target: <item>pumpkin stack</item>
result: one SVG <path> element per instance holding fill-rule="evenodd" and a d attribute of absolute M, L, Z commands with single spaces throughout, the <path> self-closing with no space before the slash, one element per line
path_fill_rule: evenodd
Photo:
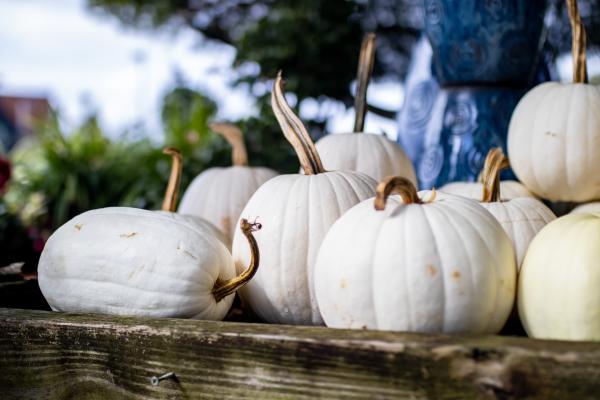
<path fill-rule="evenodd" d="M 537 86 L 525 95 L 518 104 L 511 118 L 508 135 L 508 152 L 512 167 L 519 180 L 530 190 L 539 197 L 553 201 L 582 202 L 600 199 L 600 88 L 587 83 L 585 39 L 585 31 L 578 12 L 576 0 L 567 0 L 573 35 L 573 45 L 572 50 L 574 62 L 573 83 L 548 82 Z"/>
<path fill-rule="evenodd" d="M 587 83 L 585 44 L 585 31 L 579 15 L 576 0 L 567 0 L 573 35 L 574 84 L 548 83 L 538 86 L 526 95 L 516 109 L 511 122 L 509 134 L 509 150 L 515 173 L 534 193 L 551 200 L 580 202 L 598 200 L 600 195 L 600 88 Z M 547 224 L 532 241 L 523 263 L 519 279 L 518 306 L 521 321 L 529 336 L 540 338 L 580 340 L 600 340 L 600 262 L 600 213 L 595 212 L 598 203 L 587 206 Z"/>
<path fill-rule="evenodd" d="M 300 120 L 289 107 L 284 96 L 281 72 L 276 79 L 272 93 L 272 108 L 285 136 L 297 153 L 304 174 L 280 175 L 264 183 L 252 196 L 241 214 L 242 218 L 251 220 L 258 216 L 265 227 L 255 236 L 261 251 L 261 267 L 255 277 L 240 293 L 241 298 L 261 317 L 268 322 L 289 324 L 318 325 L 323 323 L 314 293 L 313 279 L 314 265 L 321 242 L 331 225 L 345 212 L 357 203 L 374 195 L 376 182 L 366 174 L 350 171 L 325 171 L 319 155 L 308 133 Z M 233 253 L 236 261 L 242 266 L 250 260 L 251 255 L 242 235 L 236 231 L 233 244 Z"/>
<path fill-rule="evenodd" d="M 366 35 L 363 41 L 360 54 L 357 78 L 357 91 L 355 99 L 355 114 L 354 133 L 347 133 L 331 134 L 324 137 L 316 143 L 316 147 L 323 161 L 324 167 L 329 170 L 351 170 L 365 173 L 377 180 L 392 175 L 404 176 L 417 186 L 417 181 L 415 171 L 411 161 L 399 144 L 388 139 L 383 135 L 363 133 L 367 106 L 366 97 L 368 85 L 373 67 L 375 51 L 375 35 L 371 33 Z"/>

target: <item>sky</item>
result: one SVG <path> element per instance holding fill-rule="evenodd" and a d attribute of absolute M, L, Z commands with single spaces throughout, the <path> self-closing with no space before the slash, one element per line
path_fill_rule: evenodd
<path fill-rule="evenodd" d="M 231 67 L 236 50 L 228 45 L 203 40 L 202 36 L 185 26 L 177 30 L 143 31 L 125 27 L 113 17 L 97 15 L 86 9 L 84 0 L 0 0 L 0 95 L 47 96 L 59 113 L 66 132 L 75 127 L 94 111 L 98 113 L 99 121 L 105 132 L 114 137 L 133 127 L 158 141 L 161 137 L 160 109 L 162 97 L 175 85 L 175 71 L 183 78 L 189 88 L 198 89 L 212 97 L 219 105 L 218 120 L 235 119 L 255 113 L 253 99 L 244 88 L 233 89 L 230 84 L 237 77 Z M 352 128 L 354 111 L 337 102 L 330 102 L 321 108 L 315 100 L 307 99 L 300 106 L 301 117 L 310 118 L 324 110 L 328 120 L 327 129 L 331 132 L 348 132 Z M 368 93 L 368 102 L 389 110 L 399 110 L 403 102 L 402 82 L 371 82 Z M 366 118 L 366 130 L 373 132 L 385 131 L 393 139 L 396 135 L 396 122 L 370 114 Z M 572 67 L 570 54 L 566 54 L 556 61 L 562 79 L 570 79 Z M 592 76 L 600 71 L 600 56 L 590 53 L 588 59 L 588 68 Z"/>
<path fill-rule="evenodd" d="M 175 70 L 181 76 L 189 87 L 202 90 L 216 100 L 219 106 L 219 119 L 238 118 L 254 113 L 253 100 L 243 88 L 233 90 L 230 85 L 236 73 L 230 68 L 236 49 L 226 45 L 204 40 L 198 33 L 189 28 L 151 32 L 126 28 L 113 17 L 98 16 L 85 8 L 85 0 L 0 0 L 0 95 L 46 96 L 60 113 L 61 119 L 67 130 L 78 125 L 94 110 L 98 112 L 100 125 L 113 137 L 136 125 L 154 139 L 161 139 L 160 106 L 162 97 L 175 84 Z M 403 94 L 401 84 L 388 83 L 372 84 L 368 93 L 370 102 L 392 109 L 400 109 Z M 333 103 L 326 107 L 330 116 L 328 129 L 332 131 L 350 131 L 352 126 L 353 110 L 346 110 L 341 104 Z M 369 115 L 366 121 L 366 130 L 395 132 L 395 122 Z M 315 101 L 308 100 L 301 105 L 301 116 L 306 117 L 320 110 Z"/>

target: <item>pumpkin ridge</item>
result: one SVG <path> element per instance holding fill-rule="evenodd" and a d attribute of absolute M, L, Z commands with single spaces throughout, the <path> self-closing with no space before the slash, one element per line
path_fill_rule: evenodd
<path fill-rule="evenodd" d="M 299 183 L 302 183 L 302 177 L 298 177 L 292 184 L 288 191 L 288 200 L 285 205 L 283 213 L 284 218 L 287 217 L 291 202 L 289 199 L 290 197 L 294 198 L 298 189 Z M 286 262 L 282 258 L 285 253 L 284 248 L 285 240 L 279 240 L 280 248 L 278 258 L 282 266 Z M 292 313 L 292 304 L 291 299 L 284 295 L 282 298 L 285 305 L 283 309 L 288 309 Z M 281 270 L 279 272 L 280 288 L 288 287 L 289 286 L 284 284 L 286 276 L 285 271 Z M 308 250 L 304 259 L 304 267 L 306 275 L 308 275 Z M 296 322 L 298 317 L 297 315 L 291 314 L 292 320 Z M 283 319 L 279 316 L 278 320 L 283 321 Z M 307 210 L 307 219 L 310 217 Z M 310 292 L 306 297 L 310 298 Z M 277 315 L 281 313 L 276 310 Z M 307 243 L 307 250 L 310 245 Z M 313 179 L 309 175 L 309 179 Z M 271 308 L 275 308 L 272 304 Z M 308 280 L 307 276 L 306 280 Z M 312 308 L 311 313 L 312 315 Z"/>
<path fill-rule="evenodd" d="M 491 311 L 490 317 L 485 326 L 486 331 L 489 331 L 489 327 L 498 320 L 498 313 L 500 296 L 500 289 L 494 285 L 495 291 L 493 306 Z M 494 216 L 482 207 L 472 207 L 472 211 L 477 212 L 490 230 L 494 230 L 492 225 L 495 223 L 499 225 L 499 223 L 495 220 Z M 495 253 L 488 242 L 485 235 L 483 235 L 477 224 L 472 223 L 466 219 L 465 223 L 469 224 L 476 233 L 481 243 L 486 247 L 486 252 L 489 256 L 493 257 Z M 515 268 L 514 273 L 515 273 L 513 281 L 516 278 L 516 266 L 515 262 L 516 258 L 515 251 L 511 241 L 501 225 L 500 226 L 499 235 L 504 235 L 513 254 L 512 261 Z M 496 268 L 492 267 L 496 280 L 500 281 L 500 272 Z M 506 321 L 502 321 L 503 326 Z M 513 301 L 513 307 L 514 305 L 514 299 Z M 500 326 L 498 330 L 502 327 Z"/>
<path fill-rule="evenodd" d="M 429 215 L 427 209 L 431 209 L 431 207 L 419 207 L 425 218 L 427 227 L 430 232 L 431 237 L 433 237 L 433 242 L 435 250 L 435 255 L 436 253 L 438 258 L 442 291 L 442 298 L 446 299 L 446 293 L 448 293 L 447 284 L 447 280 L 444 273 L 445 271 L 443 257 L 441 257 L 439 242 L 436 233 L 431 224 L 431 220 Z M 445 331 L 447 310 L 446 311 L 447 304 L 445 300 L 442 308 L 441 319 L 441 331 Z"/>
<path fill-rule="evenodd" d="M 310 179 L 308 187 L 307 204 L 308 202 L 307 213 L 307 228 L 306 232 L 307 236 L 304 240 L 307 244 L 306 249 L 306 277 L 305 284 L 308 289 L 308 295 L 310 311 L 310 320 L 314 325 L 315 321 L 315 309 L 314 304 L 317 303 L 314 291 L 314 287 L 312 279 L 313 271 L 317 256 L 311 257 L 312 242 L 311 239 L 311 222 L 312 216 L 310 211 L 311 209 L 310 205 L 312 200 L 313 188 L 314 184 L 313 179 Z M 319 218 L 323 221 L 323 207 L 317 208 L 320 212 Z M 329 179 L 328 174 L 324 172 L 325 179 Z M 317 304 L 316 312 L 319 313 Z M 319 196 L 322 193 L 318 193 Z"/>
<path fill-rule="evenodd" d="M 460 238 L 462 252 L 468 261 L 468 270 L 470 277 L 470 292 L 473 293 L 474 288 L 476 293 L 478 285 L 474 281 L 475 274 L 473 268 L 481 264 L 474 262 L 472 252 L 467 251 L 463 243 L 467 242 L 464 236 L 460 234 L 460 230 L 456 227 L 460 220 L 463 226 L 468 226 L 471 234 L 476 238 L 480 245 L 477 247 L 485 247 L 488 256 L 492 256 L 494 253 L 485 239 L 487 237 L 478 229 L 478 225 L 473 223 L 471 219 L 467 218 L 460 210 L 471 212 L 471 208 L 477 209 L 477 207 L 469 207 L 465 204 L 461 202 L 460 206 L 445 204 L 441 203 L 440 207 L 446 211 L 442 214 L 447 222 L 447 226 L 451 226 L 456 235 Z M 490 325 L 492 325 L 495 319 L 499 296 L 499 290 L 494 286 L 496 290 L 490 313 L 487 320 L 484 324 L 479 326 L 481 329 L 477 329 L 483 332 L 490 331 Z M 496 282 L 498 279 L 498 272 L 495 268 L 491 268 L 493 272 Z M 485 318 L 486 314 L 479 316 Z M 472 323 L 477 321 L 471 321 Z"/>
<path fill-rule="evenodd" d="M 369 268 L 370 272 L 369 277 L 370 277 L 370 281 L 369 285 L 371 289 L 370 292 L 370 299 L 373 313 L 373 317 L 375 324 L 375 328 L 379 328 L 379 324 L 378 313 L 376 309 L 376 301 L 374 295 L 376 291 L 375 268 Z M 370 266 L 376 266 L 376 249 L 379 247 L 378 244 L 382 234 L 383 229 L 383 225 L 386 223 L 386 219 L 389 218 L 389 214 L 386 218 L 381 221 L 377 234 L 374 240 L 373 240 L 371 248 L 372 250 L 369 258 L 371 261 Z M 400 242 L 404 244 L 403 240 Z"/>
<path fill-rule="evenodd" d="M 564 145 L 564 152 L 565 156 L 563 159 L 563 170 L 565 175 L 565 179 L 569 192 L 572 188 L 572 183 L 568 168 L 570 156 L 569 149 L 573 147 L 568 145 L 570 141 L 572 134 L 570 129 L 572 122 L 571 122 L 575 115 L 576 114 L 572 113 L 573 103 L 572 99 L 579 88 L 575 86 L 574 90 L 569 91 L 569 97 L 567 110 L 565 110 L 567 117 L 564 121 L 564 134 L 562 138 Z M 576 157 L 575 161 L 578 162 L 578 157 Z M 579 131 L 577 130 L 578 135 L 579 137 Z"/>
<path fill-rule="evenodd" d="M 471 252 L 467 251 L 463 243 L 467 242 L 466 238 L 461 234 L 461 230 L 457 229 L 456 224 L 455 217 L 460 218 L 462 221 L 464 226 L 470 226 L 472 231 L 477 232 L 477 237 L 481 242 L 485 242 L 480 233 L 477 229 L 473 228 L 473 224 L 461 213 L 453 207 L 443 203 L 440 203 L 439 208 L 444 211 L 440 213 L 446 221 L 446 226 L 451 227 L 455 235 L 460 238 L 461 246 L 456 246 L 460 248 L 462 253 L 467 261 L 469 277 L 469 292 L 472 293 L 477 286 L 474 280 L 475 275 L 472 266 L 477 264 L 473 259 Z M 488 328 L 489 321 L 484 327 Z M 489 254 L 489 247 L 488 252 Z"/>
<path fill-rule="evenodd" d="M 533 114 L 535 118 L 532 124 L 531 131 L 535 133 L 529 137 L 528 150 L 528 157 L 533 160 L 537 161 L 536 152 L 537 147 L 535 141 L 541 142 L 540 138 L 536 139 L 535 132 L 539 132 L 542 131 L 536 127 L 540 126 L 543 127 L 545 132 L 547 119 L 539 111 L 540 108 L 550 108 L 548 103 L 553 105 L 558 101 L 558 97 L 549 96 L 538 87 L 533 90 L 538 90 L 540 94 L 533 92 L 531 93 L 537 95 L 541 98 L 539 102 L 535 104 L 535 108 Z M 541 195 L 545 195 L 544 191 L 540 188 L 544 186 L 540 177 L 538 169 L 530 169 L 526 172 L 531 173 L 533 180 L 533 185 L 534 193 Z M 549 85 L 553 85 L 555 83 L 548 83 Z M 555 110 L 551 111 L 554 113 Z"/>

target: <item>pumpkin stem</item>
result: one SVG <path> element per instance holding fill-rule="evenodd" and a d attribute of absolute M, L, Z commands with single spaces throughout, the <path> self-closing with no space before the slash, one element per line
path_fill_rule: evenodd
<path fill-rule="evenodd" d="M 431 190 L 430 197 L 423 203 L 432 203 L 436 200 L 438 191 L 437 193 L 435 186 L 434 188 L 433 186 Z"/>
<path fill-rule="evenodd" d="M 235 125 L 228 123 L 212 123 L 208 126 L 211 130 L 225 138 L 232 148 L 232 164 L 235 166 L 248 166 L 248 159 L 246 147 L 244 143 L 243 134 L 241 130 Z"/>
<path fill-rule="evenodd" d="M 212 293 L 217 303 L 226 297 L 234 293 L 248 282 L 255 274 L 258 270 L 260 255 L 257 243 L 252 233 L 261 229 L 262 225 L 256 222 L 250 223 L 247 219 L 242 219 L 240 223 L 240 228 L 248 240 L 251 252 L 251 259 L 250 264 L 246 270 L 236 277 L 224 281 L 217 279 L 213 288 Z"/>
<path fill-rule="evenodd" d="M 178 149 L 171 147 L 167 147 L 163 149 L 163 154 L 171 155 L 172 159 L 172 163 L 170 175 L 163 201 L 162 207 L 162 211 L 175 212 L 177 201 L 182 171 L 182 158 L 181 153 Z"/>
<path fill-rule="evenodd" d="M 588 81 L 586 65 L 586 35 L 585 28 L 581 20 L 577 4 L 577 0 L 567 0 L 567 5 L 572 33 L 572 46 L 573 68 L 573 81 L 576 83 L 587 83 Z"/>
<path fill-rule="evenodd" d="M 305 174 L 310 175 L 321 173 L 325 171 L 318 153 L 315 146 L 306 129 L 299 118 L 293 112 L 287 103 L 283 90 L 284 83 L 281 71 L 279 71 L 273 87 L 272 96 L 272 108 L 285 137 L 293 147 L 298 157 Z"/>
<path fill-rule="evenodd" d="M 373 33 L 367 33 L 363 39 L 361 47 L 357 72 L 357 86 L 355 100 L 355 113 L 354 132 L 362 132 L 364 129 L 365 118 L 367 110 L 367 103 L 366 98 L 368 85 L 370 80 L 374 64 L 375 50 L 375 41 L 376 35 Z"/>
<path fill-rule="evenodd" d="M 388 197 L 393 193 L 399 194 L 402 198 L 405 204 L 423 204 L 422 200 L 419 197 L 416 189 L 413 183 L 409 180 L 403 177 L 397 176 L 390 176 L 383 179 L 378 185 L 376 189 L 376 195 L 374 204 L 376 210 L 380 211 L 385 209 Z"/>
<path fill-rule="evenodd" d="M 482 176 L 483 189 L 482 202 L 495 202 L 500 200 L 500 172 L 510 166 L 508 158 L 504 154 L 501 148 L 497 147 L 490 150 L 487 155 L 485 160 L 483 169 L 481 174 Z"/>

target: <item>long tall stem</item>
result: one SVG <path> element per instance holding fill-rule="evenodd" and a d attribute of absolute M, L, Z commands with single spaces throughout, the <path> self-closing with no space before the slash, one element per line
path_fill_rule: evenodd
<path fill-rule="evenodd" d="M 182 170 L 182 158 L 181 153 L 177 148 L 168 147 L 163 149 L 163 154 L 171 155 L 172 159 L 172 165 L 169 180 L 163 201 L 162 208 L 163 211 L 167 211 L 174 212 L 176 209 Z"/>
<path fill-rule="evenodd" d="M 314 144 L 306 129 L 301 121 L 294 113 L 287 103 L 283 90 L 284 81 L 280 70 L 275 81 L 272 93 L 272 108 L 286 139 L 293 147 L 298 157 L 305 174 L 310 175 L 321 173 L 325 171 L 318 153 Z"/>
<path fill-rule="evenodd" d="M 375 41 L 376 37 L 374 33 L 369 33 L 365 35 L 362 43 L 360 52 L 357 76 L 357 89 L 355 99 L 355 115 L 354 132 L 362 132 L 364 129 L 365 118 L 367 110 L 367 103 L 366 98 L 368 85 L 373 69 L 375 54 Z"/>
<path fill-rule="evenodd" d="M 586 35 L 585 28 L 581 20 L 577 4 L 577 0 L 567 0 L 567 5 L 572 33 L 572 46 L 573 68 L 573 81 L 576 83 L 587 83 L 588 79 L 587 75 L 586 60 Z"/>
<path fill-rule="evenodd" d="M 211 130 L 223 136 L 232 147 L 232 164 L 235 166 L 248 166 L 248 157 L 246 147 L 244 143 L 243 134 L 241 130 L 235 125 L 228 123 L 213 123 L 209 125 Z"/>
<path fill-rule="evenodd" d="M 217 280 L 213 288 L 212 293 L 217 303 L 226 297 L 234 293 L 245 284 L 250 281 L 257 271 L 259 266 L 260 256 L 258 245 L 252 233 L 262 228 L 260 223 L 249 223 L 246 219 L 242 219 L 240 223 L 240 228 L 247 239 L 250 247 L 251 255 L 250 264 L 246 270 L 239 275 L 231 279 L 225 281 Z"/>

